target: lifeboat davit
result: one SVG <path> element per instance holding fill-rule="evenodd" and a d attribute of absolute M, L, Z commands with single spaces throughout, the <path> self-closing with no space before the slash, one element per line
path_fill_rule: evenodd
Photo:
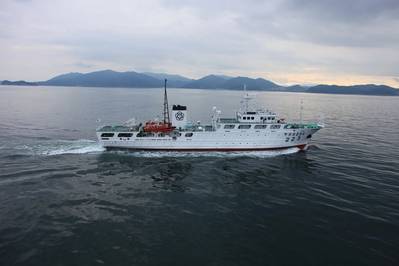
<path fill-rule="evenodd" d="M 152 121 L 148 121 L 150 122 L 146 122 L 144 126 L 144 132 L 160 132 L 167 133 L 173 131 L 174 128 L 171 123 L 158 122 Z"/>

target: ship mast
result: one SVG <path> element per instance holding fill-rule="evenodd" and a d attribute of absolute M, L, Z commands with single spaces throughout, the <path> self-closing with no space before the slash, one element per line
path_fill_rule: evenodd
<path fill-rule="evenodd" d="M 249 111 L 249 100 L 253 99 L 252 98 L 248 93 L 247 91 L 247 87 L 245 83 L 244 85 L 244 94 L 242 102 L 244 106 L 244 111 L 245 113 Z"/>
<path fill-rule="evenodd" d="M 163 120 L 164 124 L 170 124 L 169 110 L 168 106 L 167 89 L 166 90 L 167 84 L 167 79 L 165 79 L 164 86 L 164 105 L 163 116 Z"/>

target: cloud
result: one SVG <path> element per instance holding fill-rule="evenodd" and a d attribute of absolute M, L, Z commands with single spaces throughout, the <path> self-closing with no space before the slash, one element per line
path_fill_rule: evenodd
<path fill-rule="evenodd" d="M 87 64 L 83 62 L 75 62 L 75 63 L 71 65 L 81 68 L 93 68 L 94 65 L 90 64 Z"/>
<path fill-rule="evenodd" d="M 104 0 L 71 1 L 61 0 L 24 1 L 4 0 L 0 3 L 0 58 L 0 72 L 10 79 L 45 79 L 57 73 L 109 68 L 117 70 L 165 71 L 197 77 L 211 73 L 259 76 L 289 83 L 313 82 L 312 78 L 345 82 L 370 81 L 391 84 L 395 82 L 391 76 L 398 76 L 399 55 L 399 2 L 390 0 L 375 1 L 371 0 L 338 1 L 326 0 L 278 0 L 264 1 L 258 0 L 240 1 L 234 0 L 204 1 L 157 0 L 139 1 L 117 0 L 112 2 Z"/>

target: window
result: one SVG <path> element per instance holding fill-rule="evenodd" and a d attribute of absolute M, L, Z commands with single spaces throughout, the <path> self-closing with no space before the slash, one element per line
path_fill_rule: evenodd
<path fill-rule="evenodd" d="M 251 120 L 254 120 L 254 117 L 251 117 Z"/>
<path fill-rule="evenodd" d="M 239 127 L 237 128 L 242 129 L 250 129 L 251 127 L 251 125 L 239 125 Z"/>
<path fill-rule="evenodd" d="M 114 133 L 103 133 L 102 132 L 101 137 L 110 138 L 108 137 L 113 137 L 114 135 Z"/>
<path fill-rule="evenodd" d="M 235 127 L 235 125 L 226 125 L 225 124 L 224 129 L 234 129 Z"/>
<path fill-rule="evenodd" d="M 119 132 L 118 137 L 127 138 L 129 138 L 133 136 L 133 134 L 131 133 L 120 133 Z"/>
<path fill-rule="evenodd" d="M 191 132 L 189 133 L 185 133 L 185 137 L 192 137 L 193 135 L 193 133 Z"/>
<path fill-rule="evenodd" d="M 205 127 L 205 131 L 213 131 L 213 126 L 209 125 L 206 125 Z"/>
<path fill-rule="evenodd" d="M 247 120 L 247 117 L 245 116 L 243 116 L 242 119 Z"/>
<path fill-rule="evenodd" d="M 271 129 L 279 129 L 281 126 L 282 125 L 271 125 Z"/>
<path fill-rule="evenodd" d="M 267 127 L 267 125 L 255 125 L 255 127 L 253 128 L 258 129 L 266 129 Z"/>

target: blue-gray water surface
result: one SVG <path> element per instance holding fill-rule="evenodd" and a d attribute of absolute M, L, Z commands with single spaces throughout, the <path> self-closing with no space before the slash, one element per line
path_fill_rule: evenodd
<path fill-rule="evenodd" d="M 0 265 L 230 265 L 399 265 L 399 97 L 355 96 L 268 92 L 257 92 L 257 103 L 272 109 L 289 119 L 299 120 L 300 100 L 304 104 L 303 120 L 323 120 L 327 126 L 316 134 L 308 151 L 296 153 L 292 151 L 243 153 L 160 153 L 103 151 L 95 140 L 95 129 L 102 124 L 122 122 L 134 117 L 139 121 L 153 118 L 162 113 L 162 89 L 73 88 L 55 87 L 18 87 L 0 86 Z M 188 104 L 191 120 L 208 123 L 213 105 L 221 108 L 223 116 L 232 116 L 238 107 L 242 92 L 171 89 L 169 93 L 170 104 Z"/>

